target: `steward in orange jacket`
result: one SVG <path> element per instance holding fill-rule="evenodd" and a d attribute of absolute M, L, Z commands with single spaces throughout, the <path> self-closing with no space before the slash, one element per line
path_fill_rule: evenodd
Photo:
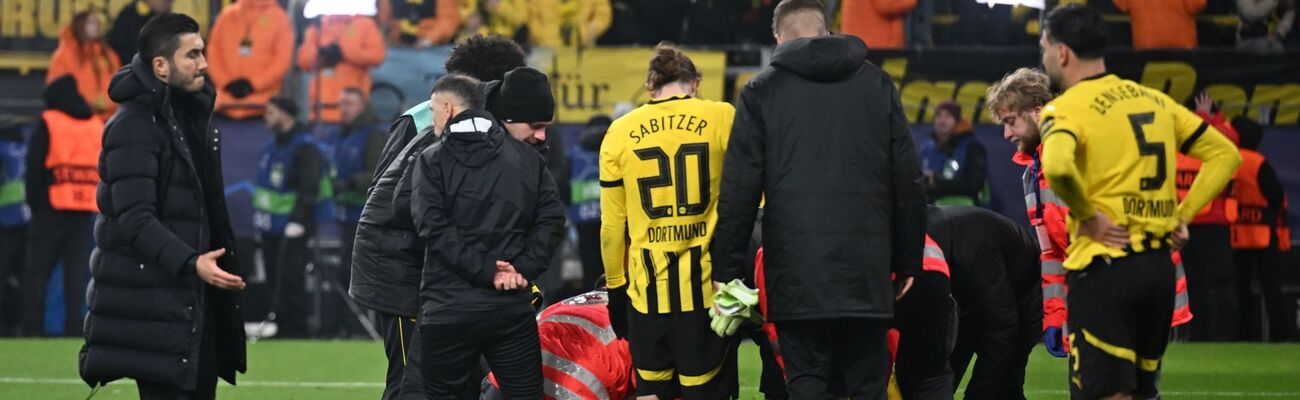
<path fill-rule="evenodd" d="M 1138 50 L 1170 48 L 1191 49 L 1198 45 L 1195 16 L 1205 9 L 1207 0 L 1113 0 L 1117 9 L 1130 15 L 1133 41 L 1133 48 Z"/>
<path fill-rule="evenodd" d="M 288 16 L 275 0 L 241 0 L 225 8 L 217 18 L 210 32 L 207 44 L 208 73 L 218 91 L 215 108 L 217 112 L 233 119 L 242 119 L 264 115 L 266 103 L 279 92 L 283 79 L 289 70 L 293 45 L 293 34 Z"/>
<path fill-rule="evenodd" d="M 370 69 L 383 63 L 386 51 L 378 26 L 372 18 L 359 15 L 331 15 L 321 17 L 320 23 L 314 23 L 306 30 L 302 44 L 297 53 L 297 65 L 300 69 L 314 73 L 308 88 L 311 119 L 329 123 L 337 123 L 340 119 L 337 103 L 344 88 L 353 87 L 361 89 L 368 97 L 371 86 Z M 316 104 L 319 100 L 323 115 L 316 115 Z"/>
<path fill-rule="evenodd" d="M 115 52 L 103 42 L 103 33 L 106 28 L 105 17 L 98 12 L 84 11 L 75 15 L 71 24 L 65 27 L 61 32 L 58 46 L 52 55 L 46 77 L 46 85 L 65 75 L 72 75 L 77 83 L 77 91 L 99 117 L 106 119 L 116 110 L 117 105 L 108 98 L 108 87 L 110 78 L 121 67 L 121 63 Z"/>
<path fill-rule="evenodd" d="M 422 47 L 445 44 L 451 41 L 459 29 L 461 21 L 460 2 L 478 0 L 378 0 L 378 20 L 386 34 L 388 44 L 399 46 L 411 46 Z"/>
<path fill-rule="evenodd" d="M 916 0 L 843 0 L 841 12 L 841 33 L 859 37 L 866 43 L 869 49 L 894 49 L 903 48 L 905 44 L 904 22 L 905 16 L 916 6 Z"/>

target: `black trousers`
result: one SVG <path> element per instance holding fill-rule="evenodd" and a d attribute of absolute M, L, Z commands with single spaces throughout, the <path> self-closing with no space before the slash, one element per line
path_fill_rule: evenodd
<path fill-rule="evenodd" d="M 1083 271 L 1071 271 L 1067 274 L 1071 354 L 1069 358 L 1071 399 L 1096 399 L 1120 393 L 1132 393 L 1145 398 L 1157 397 L 1160 376 L 1159 365 L 1167 347 L 1174 304 L 1175 274 L 1169 250 L 1153 250 L 1109 260 L 1097 256 Z"/>
<path fill-rule="evenodd" d="M 43 323 L 45 315 L 46 286 L 56 265 L 61 261 L 64 268 L 64 305 L 65 309 L 64 336 L 82 336 L 84 302 L 89 274 L 89 257 L 91 249 L 93 213 L 82 212 L 41 211 L 33 213 L 28 235 L 26 265 L 23 276 L 23 309 L 22 326 L 25 335 L 40 336 L 44 334 Z"/>
<path fill-rule="evenodd" d="M 799 400 L 809 399 L 824 400 L 846 398 L 855 400 L 866 399 L 886 399 L 888 365 L 888 354 L 886 335 L 890 322 L 885 320 L 846 318 L 835 319 L 775 322 L 780 352 L 784 361 L 789 398 Z"/>
<path fill-rule="evenodd" d="M 439 324 L 422 324 L 419 329 L 420 368 L 425 381 L 425 392 L 429 399 L 477 399 L 480 393 L 474 377 L 481 356 L 492 371 L 505 398 L 534 400 L 543 398 L 541 359 L 541 350 L 536 321 L 531 313 L 501 315 L 488 313 L 481 319 L 463 322 Z"/>
<path fill-rule="evenodd" d="M 298 338 L 306 337 L 308 333 L 307 319 L 309 312 L 309 299 L 306 292 L 306 265 L 310 255 L 307 244 L 309 235 L 291 239 L 281 236 L 262 236 L 262 254 L 268 280 L 267 287 L 272 289 L 266 295 L 270 297 L 265 304 L 270 304 L 270 312 L 276 313 L 276 322 L 279 327 L 277 337 Z"/>
<path fill-rule="evenodd" d="M 1191 341 L 1224 341 L 1233 339 L 1237 334 L 1236 314 L 1238 311 L 1236 289 L 1233 283 L 1236 274 L 1231 246 L 1230 230 L 1227 226 L 1198 224 L 1189 226 L 1190 240 L 1181 252 L 1185 269 L 1190 310 L 1195 317 L 1188 323 Z"/>
<path fill-rule="evenodd" d="M 324 337 L 348 337 L 351 333 L 364 331 L 357 320 L 352 317 L 351 311 L 344 302 L 343 297 L 347 295 L 347 290 L 350 283 L 351 261 L 355 238 L 358 225 L 340 222 L 339 226 L 340 244 L 340 265 L 321 265 L 319 269 L 321 273 L 320 277 L 327 282 L 328 292 L 321 292 L 321 318 L 320 335 Z"/>
<path fill-rule="evenodd" d="M 22 299 L 22 289 L 21 284 L 25 262 L 28 225 L 7 227 L 0 227 L 0 337 L 16 336 L 21 321 Z"/>
<path fill-rule="evenodd" d="M 1030 296 L 1017 300 L 1016 312 L 1018 316 L 1016 325 L 1002 331 L 990 331 L 987 326 L 987 316 L 965 310 L 959 317 L 957 342 L 950 356 L 954 376 L 953 385 L 955 389 L 969 367 L 972 358 L 977 355 L 963 398 L 968 400 L 999 399 L 1025 400 L 1024 389 L 1025 371 L 1033 349 L 1042 340 L 1041 307 L 1041 296 Z M 1011 348 L 1009 354 L 991 354 L 995 349 Z"/>
<path fill-rule="evenodd" d="M 956 317 L 948 277 L 941 273 L 926 271 L 916 277 L 912 288 L 895 306 L 895 326 L 899 332 L 899 340 L 895 371 L 900 391 L 905 399 L 953 399 L 953 373 L 948 359 L 957 334 Z"/>
<path fill-rule="evenodd" d="M 419 350 L 417 337 L 418 327 L 414 317 L 406 317 L 381 312 L 377 314 L 377 326 L 384 334 L 383 342 L 388 362 L 385 387 L 382 400 L 413 400 L 424 399 L 423 379 L 419 367 Z"/>
<path fill-rule="evenodd" d="M 1259 304 L 1252 290 L 1252 283 L 1257 282 L 1264 301 L 1264 310 L 1267 316 L 1269 337 L 1270 341 L 1286 341 L 1294 339 L 1295 322 L 1289 314 L 1289 309 L 1281 292 L 1280 255 L 1275 249 L 1266 250 L 1239 250 L 1235 251 L 1236 267 L 1236 285 L 1239 310 L 1238 315 L 1241 319 L 1237 339 L 1245 341 L 1258 341 L 1263 339 L 1260 329 Z"/>
<path fill-rule="evenodd" d="M 136 381 L 141 400 L 204 400 L 215 399 L 216 393 L 217 377 L 215 331 L 211 310 L 205 313 L 205 320 L 200 339 L 200 354 L 198 358 L 196 386 L 194 390 L 186 390 L 167 384 L 145 381 Z"/>
<path fill-rule="evenodd" d="M 577 224 L 576 228 L 578 236 L 578 251 L 583 270 L 582 284 L 580 288 L 583 292 L 595 288 L 596 279 L 604 274 L 603 260 L 601 255 L 600 242 L 600 220 Z"/>

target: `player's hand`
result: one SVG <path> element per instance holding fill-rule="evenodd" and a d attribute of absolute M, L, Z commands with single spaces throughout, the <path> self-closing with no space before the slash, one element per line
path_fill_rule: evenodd
<path fill-rule="evenodd" d="M 618 288 L 611 288 L 607 289 L 608 298 L 607 307 L 611 327 L 617 338 L 624 338 L 627 333 L 627 316 L 628 298 L 625 286 Z"/>
<path fill-rule="evenodd" d="M 223 248 L 199 255 L 196 259 L 195 264 L 195 270 L 200 279 L 212 286 L 225 290 L 232 290 L 236 291 L 244 289 L 245 283 L 243 279 L 236 275 L 228 273 L 218 266 L 217 261 L 227 251 Z"/>
<path fill-rule="evenodd" d="M 1195 111 L 1199 113 L 1210 114 L 1213 108 L 1214 102 L 1212 98 L 1207 92 L 1203 91 L 1197 95 L 1195 99 Z"/>
<path fill-rule="evenodd" d="M 1064 343 L 1062 328 L 1054 327 L 1049 327 L 1044 332 L 1044 345 L 1049 354 L 1055 357 L 1062 358 L 1069 356 Z"/>
<path fill-rule="evenodd" d="M 1181 250 L 1186 245 L 1190 238 L 1190 234 L 1186 222 L 1180 221 L 1178 226 L 1172 234 L 1171 238 L 1172 240 L 1172 245 L 1174 250 Z"/>
<path fill-rule="evenodd" d="M 1096 211 L 1093 217 L 1086 220 L 1080 221 L 1079 230 L 1079 234 L 1090 238 L 1094 241 L 1098 242 L 1110 247 L 1121 248 L 1130 245 L 1130 234 L 1125 228 L 1114 225 L 1104 213 Z"/>
<path fill-rule="evenodd" d="M 901 300 L 910 290 L 914 282 L 914 277 L 900 277 L 902 278 L 895 279 L 893 283 L 895 295 L 895 301 Z"/>

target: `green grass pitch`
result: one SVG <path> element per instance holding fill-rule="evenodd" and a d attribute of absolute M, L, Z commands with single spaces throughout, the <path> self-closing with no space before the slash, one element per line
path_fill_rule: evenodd
<path fill-rule="evenodd" d="M 314 399 L 379 399 L 384 373 L 384 362 L 381 343 L 364 341 L 270 341 L 248 344 L 249 373 L 240 377 L 240 384 L 237 388 L 222 383 L 217 391 L 220 399 Z M 1166 359 L 1162 387 L 1165 399 L 1300 399 L 1300 345 L 1218 344 L 1173 344 Z M 77 376 L 77 353 L 82 341 L 76 339 L 16 340 L 0 340 L 0 399 L 85 399 L 90 390 Z M 1066 361 L 1052 358 L 1038 347 L 1032 358 L 1027 372 L 1026 395 L 1032 399 L 1066 399 Z M 740 353 L 742 399 L 758 399 L 757 378 L 760 366 L 754 346 L 746 344 Z M 135 385 L 130 381 L 117 381 L 101 389 L 94 399 L 136 399 Z"/>

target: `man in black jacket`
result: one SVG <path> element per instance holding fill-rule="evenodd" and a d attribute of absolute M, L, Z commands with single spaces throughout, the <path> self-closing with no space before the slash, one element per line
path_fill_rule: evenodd
<path fill-rule="evenodd" d="M 957 342 L 949 358 L 954 376 L 953 388 L 957 387 L 973 356 L 977 358 L 973 373 L 965 392 L 965 399 L 1024 399 L 1023 387 L 1025 370 L 1031 352 L 1041 336 L 1042 304 L 1039 271 L 1039 248 L 1036 238 L 1027 230 L 1004 216 L 981 208 L 968 206 L 930 206 L 928 212 L 928 233 L 943 251 L 951 274 L 951 292 L 959 308 Z"/>
<path fill-rule="evenodd" d="M 198 24 L 186 15 L 168 14 L 153 18 L 140 33 L 140 55 L 115 75 L 109 87 L 110 98 L 122 106 L 105 130 L 99 169 L 101 180 L 96 197 L 101 214 L 95 226 L 96 249 L 92 255 L 86 340 L 80 354 L 80 376 L 93 387 L 123 378 L 135 378 L 142 399 L 214 399 L 218 376 L 234 385 L 236 373 L 246 369 L 243 325 L 236 292 L 245 286 L 232 247 L 235 243 L 223 190 L 219 132 L 209 126 L 215 91 L 201 75 L 206 67 Z"/>
<path fill-rule="evenodd" d="M 723 170 L 718 223 L 712 249 L 715 263 L 714 280 L 723 283 L 742 276 L 759 198 L 766 195 L 763 223 L 769 321 L 776 325 L 785 362 L 789 393 L 795 399 L 829 397 L 832 385 L 845 389 L 838 397 L 883 398 L 888 364 L 884 339 L 894 303 L 921 268 L 925 212 L 918 161 L 906 118 L 890 77 L 866 60 L 866 47 L 858 38 L 828 35 L 821 4 L 814 0 L 786 0 L 777 6 L 774 30 L 779 44 L 770 65 L 743 88 Z M 891 285 L 890 273 L 897 273 L 897 285 Z"/>
<path fill-rule="evenodd" d="M 424 261 L 424 243 L 418 239 L 410 213 L 411 178 L 407 173 L 409 165 L 425 149 L 441 140 L 441 131 L 433 130 L 431 101 L 426 101 L 408 110 L 392 124 L 363 209 L 357 230 L 352 261 L 352 272 L 349 294 L 356 302 L 379 312 L 378 325 L 384 336 L 384 345 L 388 361 L 387 376 L 383 399 L 423 399 L 423 383 L 418 369 L 419 355 L 415 340 L 420 274 Z M 448 72 L 466 74 L 482 80 L 501 80 L 507 71 L 524 65 L 524 54 L 518 45 L 506 38 L 475 36 L 453 50 L 446 65 Z"/>
<path fill-rule="evenodd" d="M 464 389 L 480 356 L 485 358 L 507 398 L 538 399 L 542 398 L 541 351 L 527 284 L 546 270 L 564 228 L 564 209 L 559 200 L 556 185 L 541 155 L 525 142 L 511 139 L 490 114 L 482 110 L 485 101 L 475 79 L 461 75 L 446 75 L 435 84 L 431 101 L 436 129 L 445 133 L 443 143 L 425 150 L 414 165 L 411 208 L 418 234 L 427 243 L 420 296 L 421 306 L 419 339 L 426 393 L 430 398 L 472 398 Z"/>

